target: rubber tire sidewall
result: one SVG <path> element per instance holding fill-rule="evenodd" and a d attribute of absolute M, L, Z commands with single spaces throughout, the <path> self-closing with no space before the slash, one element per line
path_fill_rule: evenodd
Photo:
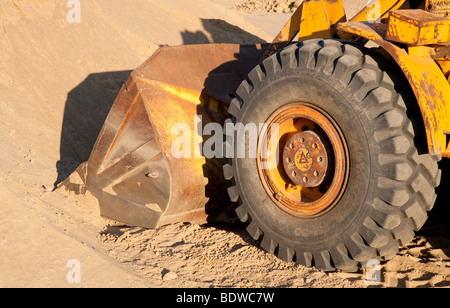
<path fill-rule="evenodd" d="M 329 211 L 319 217 L 311 218 L 300 218 L 289 214 L 274 203 L 264 188 L 260 178 L 256 159 L 252 158 L 235 159 L 235 171 L 237 175 L 239 188 L 243 201 L 247 206 L 251 218 L 257 222 L 258 227 L 273 240 L 295 249 L 299 247 L 303 250 L 315 251 L 330 250 L 347 237 L 351 237 L 367 216 L 364 207 L 366 200 L 371 200 L 372 174 L 371 154 L 370 145 L 366 136 L 366 128 L 361 122 L 370 122 L 363 118 L 363 114 L 354 101 L 353 95 L 336 80 L 330 79 L 325 80 L 319 76 L 314 76 L 315 70 L 304 70 L 300 75 L 298 70 L 284 71 L 280 76 L 276 73 L 269 76 L 254 89 L 250 101 L 246 101 L 236 121 L 245 125 L 249 123 L 264 123 L 278 109 L 290 103 L 304 102 L 318 107 L 326 112 L 338 125 L 345 137 L 345 141 L 349 150 L 349 170 L 348 181 L 344 192 L 338 203 Z"/>

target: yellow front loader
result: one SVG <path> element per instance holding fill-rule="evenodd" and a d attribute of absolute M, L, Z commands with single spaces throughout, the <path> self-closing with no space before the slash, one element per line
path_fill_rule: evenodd
<path fill-rule="evenodd" d="M 105 122 L 89 159 L 60 185 L 66 189 L 93 197 L 102 216 L 127 224 L 152 228 L 175 222 L 205 223 L 233 209 L 241 221 L 247 223 L 247 231 L 267 251 L 283 259 L 326 270 L 354 271 L 371 261 L 393 258 L 401 245 L 407 244 L 424 223 L 436 199 L 435 189 L 440 183 L 439 159 L 450 156 L 450 36 L 450 0 L 407 1 L 373 0 L 352 18 L 347 18 L 342 0 L 304 0 L 271 44 L 250 46 L 224 44 L 163 47 L 132 73 L 120 92 Z"/>

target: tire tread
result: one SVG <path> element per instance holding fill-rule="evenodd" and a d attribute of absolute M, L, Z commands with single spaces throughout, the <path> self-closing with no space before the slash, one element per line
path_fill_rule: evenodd
<path fill-rule="evenodd" d="M 427 219 L 427 213 L 433 206 L 436 197 L 435 188 L 439 185 L 441 173 L 437 165 L 440 157 L 427 154 L 420 154 L 414 143 L 414 129 L 406 113 L 407 107 L 401 95 L 397 93 L 388 72 L 382 71 L 374 58 L 364 53 L 363 47 L 334 40 L 312 40 L 292 45 L 266 60 L 252 71 L 237 91 L 238 97 L 232 100 L 229 111 L 233 116 L 238 117 L 242 105 L 255 88 L 270 75 L 298 67 L 309 69 L 315 69 L 322 74 L 334 76 L 340 82 L 341 86 L 353 92 L 356 100 L 362 102 L 363 107 L 362 111 L 369 120 L 373 133 L 373 141 L 379 148 L 377 162 L 382 170 L 387 170 L 384 174 L 376 175 L 377 193 L 373 200 L 367 200 L 368 214 L 358 232 L 337 241 L 335 245 L 328 250 L 303 250 L 298 247 L 293 247 L 281 242 L 277 243 L 265 229 L 254 221 L 244 201 L 236 210 L 237 215 L 241 221 L 248 222 L 247 230 L 254 240 L 258 240 L 262 235 L 261 247 L 271 253 L 277 253 L 280 258 L 289 262 L 294 260 L 299 263 L 325 270 L 340 269 L 344 271 L 353 271 L 371 259 L 390 259 L 398 252 L 399 245 L 407 245 Z M 224 166 L 224 173 L 227 180 L 236 179 L 236 171 L 232 163 Z M 237 202 L 241 193 L 238 185 L 228 188 L 231 199 Z"/>

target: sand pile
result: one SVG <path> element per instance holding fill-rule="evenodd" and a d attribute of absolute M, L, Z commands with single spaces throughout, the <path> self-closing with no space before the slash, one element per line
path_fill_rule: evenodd
<path fill-rule="evenodd" d="M 347 287 L 364 286 L 365 273 L 330 275 L 291 263 L 286 264 L 256 247 L 256 243 L 250 239 L 242 225 L 211 225 L 205 226 L 178 224 L 153 230 L 128 227 L 105 220 L 85 210 L 81 201 L 58 190 L 53 191 L 54 185 L 64 178 L 88 157 L 97 135 L 122 83 L 126 81 L 130 72 L 148 58 L 159 46 L 206 43 L 256 43 L 269 41 L 274 37 L 245 19 L 252 13 L 230 9 L 230 0 L 136 0 L 127 2 L 118 0 L 80 0 L 80 21 L 74 23 L 69 0 L 3 0 L 0 9 L 0 176 L 0 287 L 185 287 L 232 286 L 241 287 L 262 286 L 285 287 Z M 409 286 L 445 286 L 450 284 L 448 222 L 422 235 L 393 260 L 383 267 L 383 273 L 392 273 L 394 282 L 412 281 Z M 278 17 L 285 19 L 287 14 L 271 14 L 271 19 L 262 18 L 261 25 L 278 30 L 285 20 L 275 23 Z M 273 11 L 276 4 L 292 5 L 293 1 L 259 1 L 263 11 Z M 81 280 L 69 275 L 78 267 Z"/>
<path fill-rule="evenodd" d="M 100 283 L 85 275 L 85 285 L 108 285 L 124 283 L 111 277 L 115 267 L 100 257 L 89 247 L 97 247 L 97 232 L 88 233 L 98 226 L 102 227 L 103 221 L 78 211 L 76 201 L 53 190 L 55 184 L 62 180 L 88 157 L 104 120 L 122 84 L 127 80 L 129 73 L 147 59 L 159 46 L 206 43 L 249 43 L 265 42 L 269 36 L 228 11 L 225 7 L 214 5 L 210 1 L 140 0 L 129 2 L 104 0 L 80 1 L 79 22 L 73 22 L 74 6 L 67 0 L 4 0 L 0 8 L 0 118 L 0 153 L 2 160 L 0 167 L 0 286 L 52 286 L 65 283 L 66 263 L 74 257 L 84 264 L 85 270 L 104 265 L 111 268 L 111 274 L 99 275 Z M 122 276 L 123 272 L 117 271 L 117 276 Z"/>

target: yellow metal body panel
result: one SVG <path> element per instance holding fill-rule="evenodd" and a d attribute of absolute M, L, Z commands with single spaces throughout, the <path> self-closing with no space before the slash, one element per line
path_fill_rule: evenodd
<path fill-rule="evenodd" d="M 388 29 L 386 35 L 387 40 L 398 42 L 410 45 L 447 44 L 449 40 L 450 20 L 422 10 L 400 10 L 389 12 Z"/>
<path fill-rule="evenodd" d="M 386 50 L 398 64 L 409 81 L 417 99 L 425 125 L 429 152 L 433 154 L 441 154 L 445 157 L 450 157 L 450 148 L 448 144 L 450 133 L 450 88 L 449 81 L 450 77 L 447 53 L 442 57 L 436 57 L 437 50 L 449 44 L 450 20 L 443 17 L 420 10 L 397 10 L 401 8 L 409 8 L 409 2 L 405 0 L 373 0 L 349 21 L 345 15 L 342 0 L 305 0 L 289 20 L 269 47 L 263 59 L 287 46 L 297 35 L 299 41 L 315 38 L 327 38 L 338 37 L 344 39 L 352 39 L 360 37 L 373 41 Z M 433 0 L 433 3 L 447 4 L 448 0 Z M 407 49 L 393 42 L 399 42 L 408 45 Z M 379 23 L 380 20 L 387 20 L 388 25 Z M 431 44 L 435 46 L 422 46 Z"/>
<path fill-rule="evenodd" d="M 389 11 L 398 9 L 408 2 L 405 0 L 373 0 L 350 20 L 348 20 L 353 22 L 364 21 L 374 21 L 386 18 L 389 12 Z"/>
<path fill-rule="evenodd" d="M 333 38 L 334 30 L 332 26 L 341 21 L 345 21 L 345 16 L 344 7 L 341 1 L 311 0 L 305 0 L 300 7 L 301 11 L 301 23 L 298 32 L 300 41 L 316 38 Z"/>
<path fill-rule="evenodd" d="M 386 25 L 374 23 L 373 24 L 360 22 L 340 23 L 337 29 L 363 37 L 376 43 L 389 53 L 398 64 L 408 79 L 414 92 L 422 114 L 426 130 L 429 153 L 434 154 L 441 154 L 445 157 L 450 157 L 450 149 L 447 144 L 450 131 L 450 84 L 439 66 L 430 55 L 430 51 L 431 47 L 425 46 L 410 46 L 407 50 L 387 40 L 385 36 L 388 30 Z"/>
<path fill-rule="evenodd" d="M 280 50 L 286 46 L 298 35 L 298 40 L 302 41 L 315 38 L 333 38 L 335 31 L 335 27 L 337 23 L 346 21 L 344 6 L 341 0 L 304 0 L 275 38 L 269 47 L 263 59 L 266 58 Z"/>
<path fill-rule="evenodd" d="M 444 61 L 440 61 L 438 60 L 437 62 L 440 66 L 449 82 L 450 82 L 450 61 L 446 60 Z"/>
<path fill-rule="evenodd" d="M 344 5 L 342 0 L 304 0 L 275 38 L 267 50 L 263 60 L 286 46 L 297 36 L 299 41 L 316 38 L 331 38 L 335 36 L 337 23 L 348 21 L 345 14 Z M 373 0 L 350 20 L 353 21 L 374 21 L 387 16 L 389 10 L 397 9 L 407 4 L 406 0 Z"/>

